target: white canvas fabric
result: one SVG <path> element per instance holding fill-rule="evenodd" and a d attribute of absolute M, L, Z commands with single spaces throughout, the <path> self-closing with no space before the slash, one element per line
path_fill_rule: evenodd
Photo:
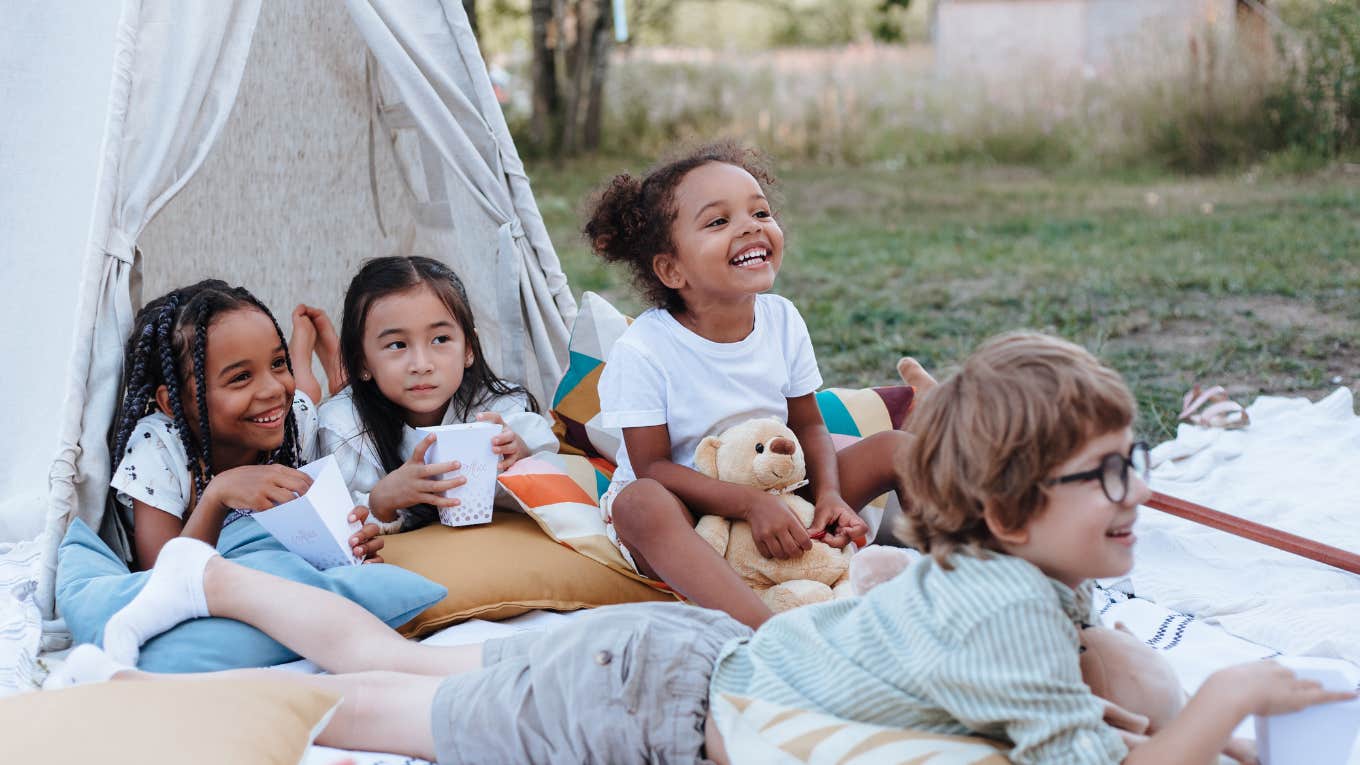
<path fill-rule="evenodd" d="M 115 37 L 113 77 L 90 235 L 91 255 L 86 259 L 61 418 L 59 451 L 51 467 L 45 569 L 38 596 L 40 604 L 51 613 L 56 546 L 70 521 L 77 517 L 98 529 L 104 512 L 110 464 L 105 438 L 115 405 L 122 364 L 122 346 L 132 326 L 131 284 L 138 236 L 158 210 L 190 179 L 210 148 L 232 108 L 261 0 L 178 2 L 125 2 Z M 123 535 L 112 535 L 111 544 L 127 548 Z"/>
<path fill-rule="evenodd" d="M 540 403 L 546 403 L 565 366 L 567 342 L 576 307 L 537 208 L 460 1 L 456 0 L 347 0 L 349 10 L 383 76 L 378 84 L 377 114 L 398 147 L 397 157 L 416 212 L 413 251 L 434 253 L 449 262 L 465 281 L 477 317 L 483 349 L 499 374 L 524 384 Z"/>
<path fill-rule="evenodd" d="M 260 0 L 125 0 L 117 5 L 89 0 L 35 5 L 7 2 L 0 37 L 0 96 L 17 118 L 0 128 L 0 168 L 7 179 L 0 222 L 4 282 L 22 288 L 22 299 L 4 301 L 7 328 L 38 324 L 32 337 L 8 332 L 0 349 L 32 371 L 3 379 L 6 433 L 19 435 L 21 457 L 0 464 L 0 543 L 44 536 L 45 554 L 36 602 L 52 618 L 56 547 L 74 517 L 100 529 L 110 473 L 105 439 L 114 413 L 124 343 L 142 299 L 210 275 L 248 286 L 272 306 L 285 328 L 294 302 L 316 302 L 336 313 L 340 294 L 317 295 L 317 273 L 336 294 L 362 258 L 392 253 L 391 243 L 445 260 L 467 279 L 488 355 L 501 375 L 526 386 L 544 405 L 565 364 L 568 330 L 576 308 L 542 223 L 460 2 L 352 0 L 335 16 L 336 6 L 316 1 L 267 9 L 271 18 L 306 25 L 315 45 L 318 26 L 345 27 L 323 54 L 300 61 L 289 40 L 267 34 L 269 70 L 256 69 L 248 89 L 241 86 L 263 10 Z M 257 121 L 259 114 L 291 110 L 287 97 L 261 104 L 260 78 L 267 78 L 274 94 L 290 93 L 290 63 L 313 78 L 330 76 L 338 105 L 323 115 L 299 108 L 285 120 Z M 269 242 L 296 228 L 305 234 L 341 227 L 351 249 L 334 258 L 330 239 L 284 270 Z M 325 180 L 294 174 L 316 132 L 326 133 L 325 157 L 308 168 L 352 165 Z M 371 61 L 377 149 L 363 152 L 371 99 L 344 101 L 361 93 L 365 58 Z M 237 112 L 253 121 L 233 128 L 231 152 L 212 157 L 211 172 L 195 178 Z M 249 151 L 265 153 L 273 174 L 230 175 Z M 376 223 L 335 227 L 375 208 L 388 210 L 391 236 Z M 115 548 L 128 546 L 116 526 L 104 524 L 104 535 Z M 286 217 L 262 231 L 260 216 L 282 210 Z M 156 279 L 144 297 L 139 286 L 143 268 Z M 376 195 L 347 181 L 368 176 Z M 328 13 L 322 24 L 310 23 L 309 10 Z M 148 225 L 165 208 L 170 224 Z M 326 193 L 342 201 L 327 210 Z"/>

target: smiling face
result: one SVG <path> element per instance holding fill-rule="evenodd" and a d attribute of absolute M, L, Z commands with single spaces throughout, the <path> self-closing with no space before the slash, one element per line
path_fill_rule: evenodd
<path fill-rule="evenodd" d="M 769 290 L 773 285 L 782 261 L 784 238 L 760 185 L 746 170 L 731 164 L 711 162 L 691 170 L 674 189 L 675 218 L 671 227 L 671 240 L 675 252 L 658 255 L 652 264 L 662 283 L 678 291 L 691 309 L 709 302 L 739 300 Z"/>
<path fill-rule="evenodd" d="M 1045 507 L 1018 531 L 996 534 L 1005 551 L 1035 564 L 1050 577 L 1074 587 L 1087 579 L 1124 575 L 1132 568 L 1134 537 L 1132 528 L 1137 516 L 1137 506 L 1147 501 L 1152 492 L 1135 470 L 1128 475 L 1129 489 L 1123 502 L 1115 503 L 1107 498 L 1098 478 L 1056 485 L 1048 489 Z M 1121 429 L 1090 439 L 1069 459 L 1055 468 L 1049 478 L 1092 470 L 1100 466 L 1104 457 L 1111 454 L 1127 455 L 1133 442 L 1130 429 Z"/>
<path fill-rule="evenodd" d="M 271 319 L 257 308 L 246 307 L 219 314 L 208 325 L 204 358 L 206 400 L 214 466 L 217 472 L 257 461 L 260 453 L 280 448 L 285 438 L 285 424 L 295 390 L 294 378 L 288 368 L 284 346 Z M 196 383 L 191 377 L 186 386 L 189 395 L 184 412 L 191 428 L 200 433 L 198 408 L 190 403 L 196 399 Z M 162 411 L 168 411 L 167 399 L 160 393 Z"/>
<path fill-rule="evenodd" d="M 371 376 L 381 393 L 401 410 L 407 424 L 416 427 L 437 425 L 441 422 L 450 400 L 461 385 L 465 370 L 473 364 L 474 356 L 456 319 L 438 295 L 427 285 L 421 284 L 410 289 L 390 294 L 373 301 L 366 312 L 362 334 L 363 374 Z"/>

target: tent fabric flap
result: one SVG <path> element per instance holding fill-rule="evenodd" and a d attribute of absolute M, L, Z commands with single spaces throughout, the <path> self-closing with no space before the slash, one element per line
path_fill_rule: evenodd
<path fill-rule="evenodd" d="M 479 325 L 479 339 L 494 368 L 502 376 L 525 385 L 540 403 L 546 403 L 565 366 L 570 325 L 577 309 L 537 208 L 460 1 L 346 0 L 350 13 L 379 68 L 376 114 L 393 141 L 415 212 L 414 251 L 433 254 L 448 262 L 465 282 Z"/>
<path fill-rule="evenodd" d="M 115 43 L 114 74 L 77 323 L 61 423 L 60 449 L 51 470 L 43 580 L 38 594 L 41 607 L 53 615 L 56 549 L 69 523 L 78 517 L 94 528 L 100 528 L 112 466 L 106 439 L 114 417 L 123 362 L 123 347 L 134 321 L 131 293 L 137 239 L 151 218 L 192 177 L 211 148 L 234 104 L 261 4 L 260 0 L 129 0 L 124 4 Z"/>

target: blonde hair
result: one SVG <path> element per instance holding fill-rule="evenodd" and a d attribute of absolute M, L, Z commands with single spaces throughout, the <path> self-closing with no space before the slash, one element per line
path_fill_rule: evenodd
<path fill-rule="evenodd" d="M 1130 426 L 1136 413 L 1136 403 L 1119 374 L 1102 364 L 1085 349 L 1059 338 L 1032 332 L 1015 332 L 991 338 L 967 359 L 959 372 L 930 391 L 910 418 L 910 429 L 916 438 L 900 468 L 908 506 L 895 531 L 901 540 L 931 554 L 946 569 L 948 556 L 956 551 L 977 554 L 1001 548 L 984 521 L 984 507 L 991 507 L 996 521 L 1007 530 L 1018 530 L 1045 508 L 1047 496 L 1041 482 L 1093 438 Z"/>

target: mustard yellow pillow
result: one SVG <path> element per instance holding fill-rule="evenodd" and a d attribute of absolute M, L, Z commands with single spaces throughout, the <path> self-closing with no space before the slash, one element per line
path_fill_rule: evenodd
<path fill-rule="evenodd" d="M 0 730 L 4 731 L 3 761 L 13 763 L 70 763 L 135 762 L 139 765 L 241 765 L 297 765 L 340 701 L 339 696 L 294 682 L 248 679 L 195 678 L 102 683 L 54 691 L 33 692 L 0 700 Z"/>
<path fill-rule="evenodd" d="M 447 587 L 449 595 L 402 626 L 399 631 L 407 637 L 421 637 L 470 618 L 500 620 L 538 609 L 565 611 L 629 602 L 667 600 L 675 598 L 619 573 L 553 540 L 528 516 L 511 512 L 496 512 L 490 525 L 455 528 L 435 524 L 413 531 L 386 537 L 382 554 L 386 562 L 401 566 Z"/>

